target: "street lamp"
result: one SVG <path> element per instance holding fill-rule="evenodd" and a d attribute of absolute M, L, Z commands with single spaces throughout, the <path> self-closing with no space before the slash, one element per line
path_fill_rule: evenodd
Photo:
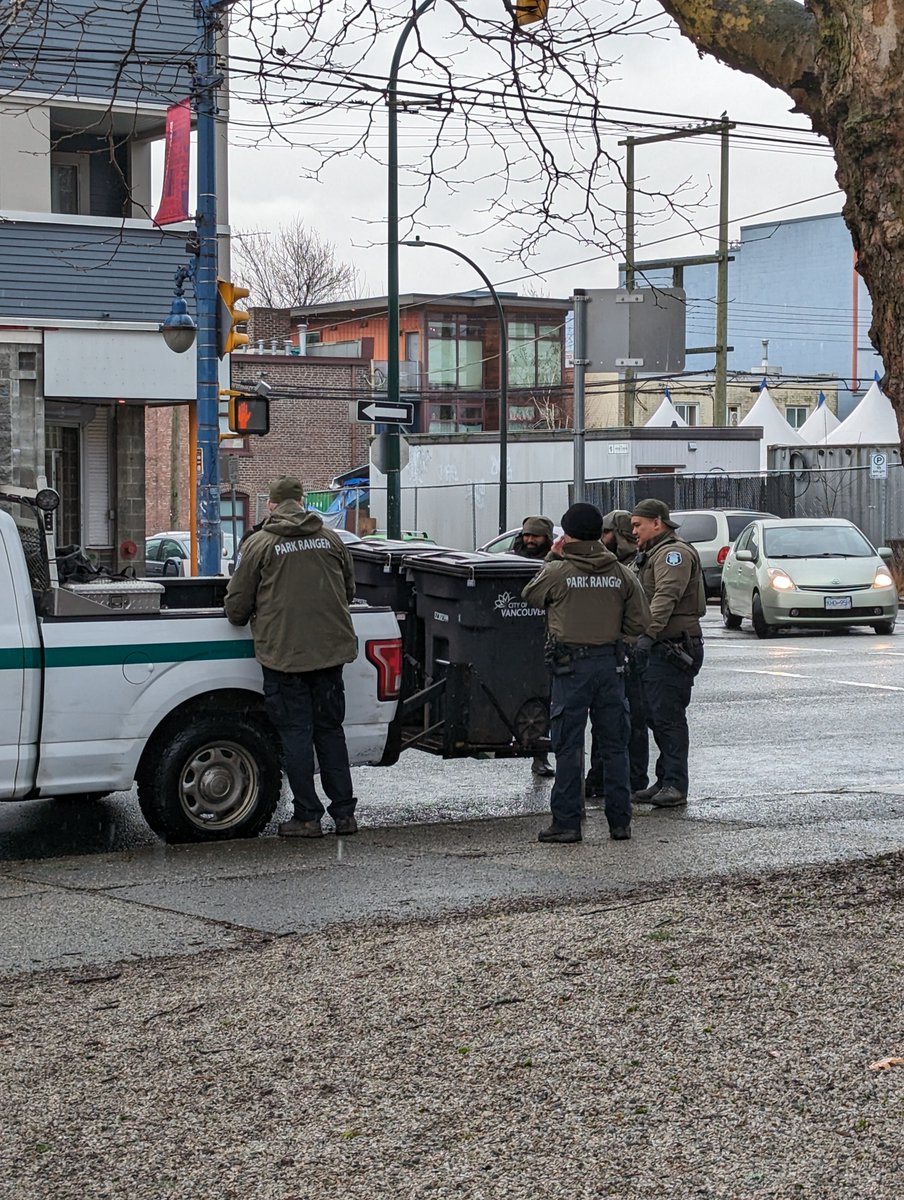
<path fill-rule="evenodd" d="M 160 324 L 159 329 L 168 348 L 175 353 L 185 353 L 193 346 L 197 332 L 197 325 L 189 313 L 184 294 L 183 284 L 189 275 L 188 268 L 180 267 L 176 273 L 174 293 L 170 311 L 166 319 Z"/>
<path fill-rule="evenodd" d="M 499 492 L 499 534 L 505 533 L 507 526 L 508 448 L 508 338 L 505 314 L 499 295 L 487 275 L 472 259 L 459 250 L 446 244 L 423 240 L 417 237 L 400 243 L 408 247 L 421 247 L 426 246 L 442 249 L 462 259 L 480 276 L 491 296 L 496 310 L 499 328 L 499 424 L 500 446 Z"/>
<path fill-rule="evenodd" d="M 387 139 L 387 246 L 388 336 L 387 359 L 387 406 L 398 406 L 400 401 L 400 332 L 398 252 L 399 242 L 398 151 L 398 75 L 405 44 L 419 17 L 434 5 L 437 0 L 422 0 L 402 28 L 392 59 L 386 90 L 388 120 Z M 386 457 L 387 497 L 387 534 L 390 539 L 399 539 L 401 534 L 400 434 L 398 424 L 387 428 Z"/>

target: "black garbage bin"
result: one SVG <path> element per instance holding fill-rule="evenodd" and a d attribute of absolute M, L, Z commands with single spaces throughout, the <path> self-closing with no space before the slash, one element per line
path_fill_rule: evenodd
<path fill-rule="evenodd" d="M 414 586 L 407 564 L 410 559 L 444 550 L 431 543 L 412 543 L 400 540 L 376 539 L 349 544 L 349 548 L 354 564 L 357 598 L 377 607 L 390 607 L 398 616 L 403 646 L 403 661 L 401 695 L 403 699 L 423 686 L 424 637 L 423 624 L 416 619 Z"/>
<path fill-rule="evenodd" d="M 411 558 L 406 564 L 415 588 L 417 618 L 423 624 L 425 681 L 434 692 L 421 714 L 413 713 L 411 725 L 422 729 L 417 745 L 449 757 L 488 753 L 525 757 L 548 749 L 548 714 L 549 676 L 544 662 L 545 612 L 522 601 L 521 592 L 543 563 L 511 555 L 445 551 Z"/>

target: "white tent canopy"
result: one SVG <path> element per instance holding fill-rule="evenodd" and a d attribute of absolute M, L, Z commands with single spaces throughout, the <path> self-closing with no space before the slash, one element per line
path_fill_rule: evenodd
<path fill-rule="evenodd" d="M 646 427 L 686 427 L 687 423 L 679 414 L 671 400 L 667 389 L 666 393 L 660 405 L 646 423 Z"/>
<path fill-rule="evenodd" d="M 792 428 L 776 406 L 770 395 L 767 387 L 763 386 L 756 401 L 748 413 L 739 423 L 740 427 L 760 426 L 764 429 L 761 445 L 761 469 L 765 470 L 768 465 L 768 448 L 775 445 L 784 446 L 804 445 L 804 440 L 797 431 Z"/>
<path fill-rule="evenodd" d="M 878 381 L 874 382 L 852 413 L 826 436 L 826 445 L 850 445 L 857 444 L 880 445 L 898 444 L 900 440 L 896 417 L 890 401 L 879 388 Z"/>
<path fill-rule="evenodd" d="M 797 431 L 803 440 L 812 445 L 818 445 L 824 443 L 829 434 L 833 432 L 841 423 L 825 402 L 822 396 L 818 405 L 803 424 Z"/>

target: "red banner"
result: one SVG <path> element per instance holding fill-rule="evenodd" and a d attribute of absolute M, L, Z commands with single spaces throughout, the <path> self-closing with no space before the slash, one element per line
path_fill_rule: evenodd
<path fill-rule="evenodd" d="M 191 101 L 186 99 L 168 108 L 166 122 L 164 174 L 161 202 L 153 223 L 160 226 L 189 220 L 188 205 L 191 118 Z"/>

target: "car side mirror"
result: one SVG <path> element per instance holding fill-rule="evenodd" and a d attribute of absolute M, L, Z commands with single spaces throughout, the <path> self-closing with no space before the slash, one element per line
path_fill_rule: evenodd
<path fill-rule="evenodd" d="M 751 550 L 742 550 L 736 551 L 735 556 L 737 562 L 754 562 L 755 558 Z"/>
<path fill-rule="evenodd" d="M 877 551 L 879 557 L 886 561 L 892 560 L 893 556 L 893 552 L 891 548 L 887 546 L 880 546 Z"/>

